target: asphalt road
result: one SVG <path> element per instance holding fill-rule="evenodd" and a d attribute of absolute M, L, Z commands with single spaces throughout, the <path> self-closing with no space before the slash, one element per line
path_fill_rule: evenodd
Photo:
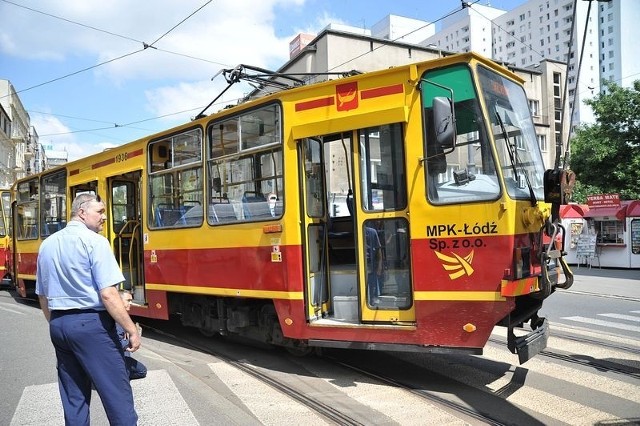
<path fill-rule="evenodd" d="M 503 345 L 504 331 L 500 326 L 480 357 L 407 355 L 398 359 L 416 366 L 414 371 L 404 363 L 399 370 L 421 382 L 416 386 L 434 395 L 455 398 L 472 395 L 459 403 L 470 404 L 470 409 L 516 412 L 540 424 L 601 424 L 620 420 L 640 422 L 640 337 L 640 270 L 617 270 L 575 267 L 576 282 L 570 290 L 559 290 L 546 301 L 542 314 L 550 319 L 552 336 L 546 355 L 541 354 L 522 366 L 516 365 L 517 359 Z M 148 378 L 132 382 L 141 425 L 173 424 L 177 425 L 328 424 L 321 416 L 212 355 L 180 343 L 169 336 L 149 332 L 143 335 L 143 348 L 134 355 L 146 364 L 149 370 Z M 0 293 L 0 323 L 3 329 L 0 352 L 0 425 L 20 425 L 63 424 L 56 377 L 55 356 L 44 317 L 35 302 L 16 299 L 14 294 L 2 289 Z M 361 413 L 374 413 L 385 422 L 372 424 L 434 424 L 431 420 L 449 424 L 469 424 L 469 419 L 432 404 L 427 404 L 399 389 L 335 369 L 314 371 L 311 364 L 288 366 L 284 357 L 275 355 L 268 362 L 260 351 L 240 346 L 236 358 L 246 365 L 257 364 L 266 372 L 287 376 L 292 383 L 308 381 L 311 397 L 329 395 L 347 405 L 357 406 Z M 94 392 L 92 408 L 92 425 L 108 425 L 98 397 Z M 562 337 L 573 332 L 576 336 L 592 338 L 593 344 L 568 340 Z M 393 355 L 368 353 L 367 358 L 375 365 Z M 498 408 L 487 407 L 485 402 L 474 405 L 469 402 L 487 400 L 496 402 Z M 460 384 L 465 384 L 464 392 L 455 393 Z M 452 379 L 456 385 L 441 386 Z M 414 415 L 418 408 L 422 415 Z"/>

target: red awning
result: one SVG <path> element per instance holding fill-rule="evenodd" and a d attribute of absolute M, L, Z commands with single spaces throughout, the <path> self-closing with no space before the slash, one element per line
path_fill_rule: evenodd
<path fill-rule="evenodd" d="M 628 206 L 626 214 L 627 214 L 627 217 L 640 217 L 640 200 L 636 200 L 631 202 Z"/>
<path fill-rule="evenodd" d="M 589 209 L 588 205 L 572 204 L 566 205 L 560 205 L 560 217 L 564 219 L 565 218 L 583 218 L 585 214 Z"/>
<path fill-rule="evenodd" d="M 618 220 L 624 220 L 626 216 L 627 204 L 617 207 L 594 207 L 589 209 L 584 215 L 585 218 L 612 217 L 614 217 Z"/>

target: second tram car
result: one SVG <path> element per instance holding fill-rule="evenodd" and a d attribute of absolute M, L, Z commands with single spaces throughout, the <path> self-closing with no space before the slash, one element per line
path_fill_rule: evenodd
<path fill-rule="evenodd" d="M 6 189 L 0 189 L 0 280 L 2 280 L 2 285 L 13 284 L 12 273 L 12 235 L 11 196 L 10 190 Z"/>
<path fill-rule="evenodd" d="M 207 334 L 238 334 L 304 353 L 315 347 L 330 347 L 412 351 L 481 353 L 495 325 L 506 326 L 509 348 L 524 362 L 545 347 L 549 326 L 538 314 L 545 298 L 558 288 L 571 286 L 572 276 L 563 259 L 563 248 L 555 246 L 560 228 L 556 210 L 567 192 L 565 171 L 545 171 L 521 80 L 506 69 L 475 54 L 469 53 L 288 89 L 193 120 L 189 123 L 15 182 L 16 285 L 23 295 L 33 290 L 38 244 L 68 221 L 71 200 L 80 192 L 98 192 L 108 208 L 108 221 L 104 231 L 127 280 L 121 286 L 132 291 L 136 305 L 131 310 L 131 315 L 161 319 L 178 316 L 184 325 L 195 327 Z M 528 323 L 528 335 L 516 336 L 514 329 Z"/>

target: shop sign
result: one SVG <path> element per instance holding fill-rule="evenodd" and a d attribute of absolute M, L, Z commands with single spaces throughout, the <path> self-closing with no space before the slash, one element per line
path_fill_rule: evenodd
<path fill-rule="evenodd" d="M 603 194 L 587 195 L 587 203 L 589 207 L 620 207 L 620 199 L 619 194 L 616 193 L 612 194 Z"/>

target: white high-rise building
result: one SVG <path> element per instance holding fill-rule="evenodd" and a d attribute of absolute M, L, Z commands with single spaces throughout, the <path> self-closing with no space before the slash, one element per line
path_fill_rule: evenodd
<path fill-rule="evenodd" d="M 474 51 L 488 57 L 492 57 L 492 47 L 493 43 L 492 34 L 492 20 L 507 12 L 503 10 L 477 4 L 472 7 L 467 7 L 449 16 L 442 21 L 441 28 L 437 33 L 423 41 L 421 44 L 436 47 L 445 51 L 454 52 L 463 52 Z"/>
<path fill-rule="evenodd" d="M 434 35 L 420 43 L 427 46 L 433 45 L 449 51 L 462 51 L 473 50 L 491 57 L 495 60 L 521 67 L 535 66 L 544 60 L 569 62 L 567 73 L 568 88 L 566 109 L 574 111 L 572 125 L 594 122 L 593 112 L 583 101 L 599 93 L 602 79 L 609 79 L 628 87 L 634 79 L 640 79 L 640 59 L 632 50 L 633 40 L 640 40 L 640 0 L 612 0 L 607 2 L 571 0 L 531 0 L 510 11 L 506 11 L 476 4 L 469 5 L 443 21 L 442 28 Z M 486 30 L 491 25 L 491 36 L 487 37 Z M 491 44 L 489 51 L 485 53 L 489 40 Z M 573 30 L 573 42 L 569 41 Z"/>
<path fill-rule="evenodd" d="M 598 35 L 599 49 L 600 78 L 613 81 L 621 86 L 630 87 L 634 81 L 640 79 L 640 56 L 635 49 L 635 42 L 640 41 L 640 2 L 636 0 L 616 0 L 606 3 L 597 3 L 599 31 Z"/>

